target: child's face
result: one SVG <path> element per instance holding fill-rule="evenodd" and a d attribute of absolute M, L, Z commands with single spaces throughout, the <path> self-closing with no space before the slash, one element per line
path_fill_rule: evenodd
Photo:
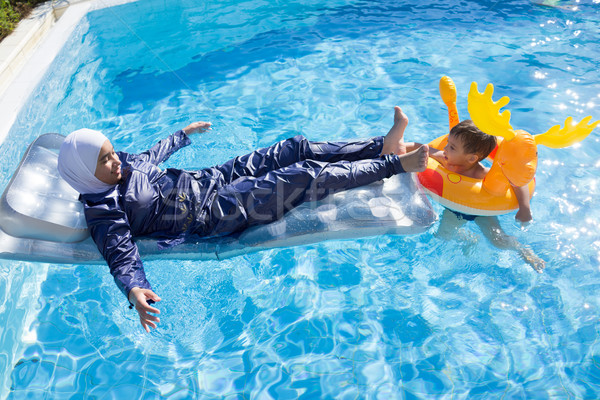
<path fill-rule="evenodd" d="M 473 166 L 477 162 L 479 158 L 477 154 L 469 153 L 465 153 L 462 141 L 454 135 L 449 135 L 448 140 L 443 152 L 446 162 L 445 168 L 452 172 L 460 172 Z"/>
<path fill-rule="evenodd" d="M 95 173 L 94 175 L 101 181 L 108 184 L 118 184 L 122 177 L 121 168 L 121 162 L 116 154 L 112 145 L 109 140 L 106 140 L 102 146 L 98 158 Z"/>

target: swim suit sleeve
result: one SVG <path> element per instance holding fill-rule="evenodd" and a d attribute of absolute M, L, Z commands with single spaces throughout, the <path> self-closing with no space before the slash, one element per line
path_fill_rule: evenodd
<path fill-rule="evenodd" d="M 143 152 L 138 155 L 144 161 L 157 165 L 165 161 L 176 151 L 192 143 L 187 134 L 184 133 L 183 130 L 179 130 L 168 137 L 160 141 L 150 149 Z"/>
<path fill-rule="evenodd" d="M 85 202 L 85 214 L 89 230 L 93 239 L 108 265 L 117 285 L 127 298 L 131 289 L 136 287 L 152 289 L 146 277 L 136 244 L 133 242 L 127 215 L 119 206 L 117 190 L 96 202 L 87 198 Z"/>

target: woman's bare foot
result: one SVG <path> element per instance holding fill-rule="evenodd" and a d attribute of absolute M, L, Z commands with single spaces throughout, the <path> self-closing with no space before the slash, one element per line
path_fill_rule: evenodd
<path fill-rule="evenodd" d="M 381 155 L 390 154 L 402 155 L 407 153 L 404 141 L 404 133 L 409 121 L 407 115 L 397 105 L 394 109 L 394 124 L 384 139 L 384 143 Z"/>
<path fill-rule="evenodd" d="M 428 145 L 423 145 L 415 150 L 405 154 L 399 156 L 403 169 L 407 172 L 420 172 L 425 170 L 427 166 L 428 161 L 429 151 Z"/>

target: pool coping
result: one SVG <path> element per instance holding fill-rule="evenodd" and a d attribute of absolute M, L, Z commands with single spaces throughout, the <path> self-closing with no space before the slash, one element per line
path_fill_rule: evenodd
<path fill-rule="evenodd" d="M 10 83 L 23 67 L 28 58 L 40 43 L 53 24 L 60 19 L 70 4 L 67 0 L 62 0 L 57 2 L 54 1 L 45 3 L 35 8 L 29 16 L 21 21 L 19 23 L 13 32 L 0 43 L 0 96 L 7 89 Z"/>
<path fill-rule="evenodd" d="M 22 107 L 37 86 L 50 65 L 62 48 L 65 42 L 83 17 L 90 11 L 132 2 L 138 0 L 52 0 L 35 8 L 29 17 L 21 21 L 13 32 L 0 43 L 0 116 L 0 145 L 4 141 Z"/>
<path fill-rule="evenodd" d="M 45 3 L 35 8 L 29 17 L 21 21 L 11 35 L 4 39 L 0 44 L 0 113 L 3 117 L 0 121 L 0 144 L 4 141 L 22 107 L 31 94 L 73 30 L 83 16 L 90 10 L 90 0 L 59 0 Z"/>

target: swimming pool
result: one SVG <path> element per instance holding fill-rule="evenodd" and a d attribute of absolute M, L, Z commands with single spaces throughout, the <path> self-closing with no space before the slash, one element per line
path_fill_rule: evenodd
<path fill-rule="evenodd" d="M 600 190 L 598 129 L 579 147 L 557 150 L 539 147 L 538 191 L 532 202 L 535 222 L 522 232 L 508 215 L 499 219 L 505 229 L 533 248 L 547 263 L 545 274 L 537 274 L 513 253 L 498 251 L 481 238 L 476 227 L 467 226 L 477 243 L 469 245 L 435 239 L 435 228 L 417 236 L 383 236 L 268 251 L 221 261 L 147 261 L 146 273 L 163 300 L 160 329 L 149 335 L 143 334 L 134 313 L 127 308 L 106 267 L 53 265 L 0 261 L 0 363 L 4 384 L 0 389 L 5 398 L 382 398 L 598 398 L 600 391 L 599 309 L 600 217 L 596 199 Z M 510 95 L 513 126 L 538 134 L 572 114 L 577 120 L 590 113 L 600 119 L 599 46 L 595 34 L 600 27 L 597 2 L 579 2 L 577 10 L 537 6 L 528 1 L 409 2 L 385 1 L 204 2 L 147 0 L 90 12 L 76 29 L 1 146 L 0 187 L 5 187 L 28 143 L 43 132 L 67 133 L 83 126 L 103 131 L 119 149 L 139 152 L 194 119 L 212 120 L 213 132 L 193 138 L 193 145 L 175 154 L 166 165 L 207 166 L 300 132 L 313 140 L 363 137 L 386 133 L 392 122 L 392 106 L 401 105 L 411 119 L 407 136 L 423 143 L 447 129 L 447 119 L 436 89 L 440 75 L 452 75 L 459 89 L 459 112 L 466 119 L 466 95 L 470 82 L 495 83 L 497 96 Z"/>

